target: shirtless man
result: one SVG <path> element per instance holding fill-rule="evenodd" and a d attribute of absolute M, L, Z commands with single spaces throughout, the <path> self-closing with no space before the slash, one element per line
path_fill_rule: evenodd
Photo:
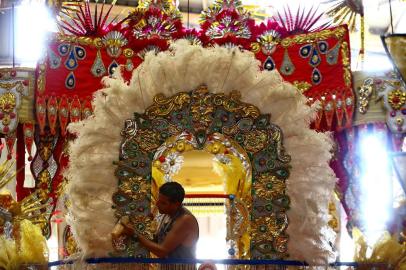
<path fill-rule="evenodd" d="M 158 227 L 157 232 L 154 237 L 154 242 L 141 235 L 137 235 L 139 243 L 151 252 L 160 258 L 169 258 L 186 259 L 195 258 L 196 243 L 197 243 L 199 235 L 199 229 L 197 221 L 193 214 L 183 207 L 182 204 L 185 194 L 183 187 L 178 182 L 168 182 L 160 186 L 158 198 L 156 205 L 161 215 L 158 221 Z M 123 224 L 128 234 L 134 234 L 135 232 L 133 227 L 129 223 Z"/>

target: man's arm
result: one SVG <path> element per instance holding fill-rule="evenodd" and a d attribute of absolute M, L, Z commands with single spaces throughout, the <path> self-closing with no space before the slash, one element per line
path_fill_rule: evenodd
<path fill-rule="evenodd" d="M 185 241 L 190 233 L 194 225 L 194 220 L 192 216 L 188 215 L 182 215 L 179 219 L 175 221 L 171 230 L 169 231 L 164 240 L 163 243 L 159 244 L 152 241 L 141 235 L 138 235 L 138 239 L 141 245 L 160 258 L 164 258 Z"/>

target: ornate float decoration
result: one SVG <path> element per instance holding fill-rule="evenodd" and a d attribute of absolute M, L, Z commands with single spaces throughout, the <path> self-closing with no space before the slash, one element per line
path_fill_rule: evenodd
<path fill-rule="evenodd" d="M 95 94 L 94 116 L 69 127 L 78 137 L 71 146 L 71 162 L 66 174 L 70 181 L 68 192 L 72 203 L 70 209 L 72 232 L 84 256 L 148 256 L 148 252 L 141 248 L 134 239 L 122 237 L 113 240 L 111 235 L 120 217 L 128 216 L 138 231 L 148 236 L 152 233 L 153 198 L 160 181 L 168 181 L 182 163 L 182 155 L 191 149 L 202 149 L 216 156 L 217 161 L 226 167 L 227 159 L 236 158 L 250 169 L 251 178 L 242 177 L 233 184 L 235 198 L 248 202 L 247 208 L 253 220 L 248 221 L 249 226 L 235 246 L 236 254 L 242 258 L 298 259 L 314 263 L 327 261 L 333 257 L 328 243 L 330 235 L 322 233 L 330 230 L 328 226 L 329 216 L 328 204 L 334 186 L 335 178 L 328 164 L 331 142 L 327 135 L 310 129 L 309 122 L 315 115 L 315 109 L 307 106 L 307 99 L 290 84 L 285 82 L 276 71 L 259 71 L 257 62 L 251 53 L 242 52 L 237 48 L 230 49 L 221 47 L 207 48 L 190 44 L 186 39 L 172 45 L 169 51 L 157 55 L 150 53 L 145 56 L 145 61 L 135 70 L 129 83 L 118 73 L 105 79 L 106 87 Z M 153 176 L 154 167 L 169 176 L 160 178 Z"/>
<path fill-rule="evenodd" d="M 124 138 L 121 147 L 120 159 L 116 173 L 119 180 L 119 191 L 113 195 L 113 201 L 116 207 L 116 217 L 130 216 L 139 232 L 143 233 L 148 226 L 141 221 L 148 215 L 148 202 L 139 198 L 147 198 L 152 192 L 153 198 L 157 197 L 156 190 L 151 190 L 151 185 L 156 187 L 161 185 L 156 177 L 152 178 L 152 162 L 165 174 L 164 181 L 171 181 L 171 176 L 177 172 L 182 165 L 182 153 L 192 149 L 203 149 L 211 153 L 225 165 L 230 164 L 233 157 L 241 159 L 247 175 L 239 179 L 227 179 L 234 182 L 223 184 L 230 189 L 226 192 L 245 202 L 246 207 L 250 210 L 250 221 L 248 215 L 240 222 L 252 224 L 250 230 L 232 229 L 242 231 L 235 237 L 239 247 L 239 257 L 246 257 L 250 251 L 251 258 L 266 258 L 273 259 L 286 257 L 288 237 L 285 232 L 288 224 L 286 212 L 289 207 L 289 198 L 285 193 L 285 181 L 289 175 L 289 165 L 290 157 L 284 153 L 282 130 L 272 123 L 270 115 L 264 115 L 254 106 L 240 101 L 240 93 L 233 91 L 230 95 L 218 94 L 211 94 L 206 86 L 201 86 L 192 92 L 179 94 L 167 98 L 161 95 L 154 97 L 154 104 L 146 109 L 143 115 L 136 114 L 134 119 L 127 121 L 123 134 Z M 128 256 L 139 256 L 131 252 L 131 242 L 125 245 L 121 244 L 120 249 L 125 248 Z M 177 147 L 175 151 L 159 149 L 161 145 L 172 147 Z M 243 153 L 248 154 L 249 161 L 242 157 Z M 250 243 L 242 242 L 248 238 Z M 175 138 L 166 143 L 171 137 Z"/>
<path fill-rule="evenodd" d="M 16 69 L 4 68 L 0 70 L 0 133 L 4 136 L 6 143 L 8 153 L 7 158 L 12 159 L 13 150 L 17 137 L 17 129 L 19 124 L 21 123 L 24 130 L 24 136 L 20 138 L 23 149 L 25 144 L 30 158 L 34 135 L 33 128 L 33 124 L 35 120 L 33 112 L 33 103 L 35 88 L 35 71 L 32 69 L 26 69 L 20 68 Z"/>
<path fill-rule="evenodd" d="M 202 16 L 201 30 L 187 29 L 182 26 L 181 17 L 170 1 L 139 1 L 139 6 L 123 20 L 111 19 L 110 14 L 115 5 L 102 4 L 96 5 L 96 11 L 92 13 L 88 2 L 69 5 L 59 13 L 60 32 L 51 38 L 46 50 L 46 56 L 38 64 L 36 71 L 36 82 L 35 97 L 26 100 L 35 100 L 35 110 L 23 101 L 22 106 L 16 115 L 23 124 L 21 129 L 17 128 L 17 151 L 19 156 L 24 156 L 24 143 L 30 154 L 31 144 L 36 143 L 37 152 L 33 155 L 31 166 L 35 182 L 24 186 L 24 174 L 20 172 L 17 177 L 17 199 L 21 200 L 35 190 L 39 191 L 44 201 L 56 205 L 61 184 L 63 180 L 61 173 L 68 163 L 67 144 L 72 138 L 67 131 L 67 125 L 88 118 L 93 112 L 92 99 L 95 92 L 104 85 L 101 82 L 102 78 L 111 77 L 115 69 L 119 68 L 124 79 L 130 81 L 132 72 L 142 63 L 148 53 L 152 54 L 167 50 L 172 42 L 183 38 L 196 45 L 206 47 L 221 46 L 230 48 L 235 47 L 254 52 L 256 57 L 262 62 L 257 65 L 264 69 L 280 71 L 284 79 L 292 83 L 307 96 L 309 104 L 320 100 L 318 116 L 314 122 L 315 127 L 321 130 L 338 130 L 351 124 L 354 107 L 354 96 L 352 92 L 348 40 L 348 32 L 345 26 L 330 28 L 326 25 L 319 27 L 312 27 L 320 16 L 311 11 L 304 21 L 298 16 L 289 17 L 289 21 L 294 23 L 289 26 L 281 16 L 258 26 L 242 7 L 240 1 L 216 1 Z M 14 80 L 11 70 L 5 70 L 5 75 L 0 80 L 8 83 L 17 81 L 20 77 L 18 69 Z M 9 148 L 13 145 L 15 136 L 9 123 L 9 131 L 6 137 Z M 30 74 L 26 87 L 26 78 L 22 79 L 23 86 L 29 90 L 35 85 Z M 22 111 L 35 112 L 35 116 L 24 120 Z M 11 118 L 15 114 L 6 112 L 3 116 Z M 19 159 L 17 167 L 23 166 L 24 159 Z M 4 104 L 9 103 L 8 99 L 4 97 Z M 193 87 L 184 90 L 191 91 Z"/>
<path fill-rule="evenodd" d="M 45 125 L 49 125 L 53 134 L 58 122 L 63 136 L 66 132 L 66 124 L 82 119 L 91 112 L 90 101 L 94 92 L 101 87 L 100 80 L 103 76 L 111 75 L 114 69 L 121 65 L 124 78 L 129 79 L 132 71 L 142 62 L 145 54 L 149 51 L 157 52 L 167 50 L 170 42 L 184 37 L 194 44 L 200 44 L 206 47 L 216 45 L 231 47 L 235 46 L 247 50 L 253 51 L 262 63 L 260 66 L 268 70 L 277 69 L 287 81 L 291 82 L 309 97 L 310 102 L 321 101 L 322 105 L 318 119 L 315 124 L 318 129 L 338 130 L 345 126 L 350 126 L 354 107 L 354 96 L 352 92 L 350 66 L 348 29 L 344 26 L 330 28 L 325 24 L 320 27 L 313 27 L 320 15 L 310 10 L 306 21 L 300 15 L 287 18 L 293 23 L 289 25 L 283 21 L 282 17 L 257 25 L 238 0 L 234 1 L 216 1 L 202 16 L 201 30 L 185 29 L 182 25 L 180 16 L 169 1 L 140 1 L 139 6 L 123 21 L 116 21 L 106 24 L 106 15 L 101 8 L 98 14 L 84 13 L 70 14 L 76 24 L 63 22 L 61 26 L 67 31 L 57 35 L 47 48 L 47 56 L 39 66 L 39 76 L 37 96 L 37 107 L 41 105 L 45 110 L 37 110 L 38 122 L 42 130 Z M 88 4 L 84 3 L 83 11 Z"/>
<path fill-rule="evenodd" d="M 358 103 L 360 113 L 367 114 L 369 102 L 382 102 L 386 112 L 386 123 L 388 127 L 393 134 L 401 135 L 406 133 L 406 90 L 402 81 L 394 74 L 388 74 L 388 76 L 376 76 L 365 79 L 363 84 L 359 87 L 358 91 L 360 97 Z"/>

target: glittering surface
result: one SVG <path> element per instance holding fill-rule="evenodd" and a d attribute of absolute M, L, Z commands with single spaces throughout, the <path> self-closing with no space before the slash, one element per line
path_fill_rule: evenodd
<path fill-rule="evenodd" d="M 264 258 L 274 259 L 287 257 L 287 236 L 285 232 L 288 225 L 286 212 L 289 207 L 290 201 L 286 193 L 285 181 L 288 177 L 290 157 L 285 152 L 283 145 L 283 134 L 279 127 L 270 122 L 270 115 L 262 115 L 255 106 L 241 102 L 239 92 L 235 91 L 228 95 L 210 93 L 206 86 L 202 86 L 188 93 L 182 92 L 170 97 L 159 95 L 155 96 L 153 105 L 146 109 L 144 114 L 135 114 L 134 119 L 128 119 L 122 132 L 123 139 L 116 174 L 119 180 L 119 189 L 113 196 L 117 218 L 128 216 L 138 231 L 147 235 L 151 234 L 151 213 L 152 185 L 152 165 L 164 175 L 165 181 L 171 181 L 171 177 L 181 168 L 183 160 L 182 153 L 194 149 L 203 149 L 213 154 L 219 166 L 229 166 L 236 160 L 242 164 L 245 174 L 239 182 L 229 183 L 226 191 L 236 195 L 229 208 L 228 228 L 228 237 L 239 257 Z M 122 239 L 115 244 L 116 252 L 124 252 L 128 256 L 145 256 L 132 239 Z M 269 244 L 269 248 L 264 248 L 264 243 Z"/>

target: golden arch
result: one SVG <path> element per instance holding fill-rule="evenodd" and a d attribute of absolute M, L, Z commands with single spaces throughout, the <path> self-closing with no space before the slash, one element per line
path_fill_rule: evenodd
<path fill-rule="evenodd" d="M 238 155 L 246 155 L 247 163 L 252 168 L 251 180 L 241 179 L 228 187 L 241 199 L 251 197 L 249 206 L 251 226 L 247 233 L 250 240 L 242 249 L 247 251 L 240 254 L 246 258 L 254 258 L 281 259 L 287 256 L 287 239 L 286 230 L 288 223 L 286 211 L 289 207 L 289 198 L 286 194 L 285 182 L 289 175 L 289 167 L 290 157 L 284 153 L 282 130 L 270 121 L 270 115 L 261 113 L 255 106 L 241 102 L 239 93 L 235 91 L 229 95 L 210 93 L 204 85 L 191 92 L 182 92 L 168 98 L 158 94 L 154 99 L 154 104 L 145 110 L 144 114 L 135 114 L 133 119 L 128 119 L 122 132 L 123 140 L 116 175 L 119 179 L 118 190 L 113 196 L 117 217 L 128 216 L 139 232 L 148 235 L 151 227 L 151 200 L 156 189 L 152 176 L 153 162 L 166 162 L 160 159 L 162 153 L 177 153 L 192 149 L 205 149 L 211 153 L 220 152 L 231 158 L 235 155 L 229 154 L 230 150 L 237 149 Z M 113 243 L 116 250 L 128 256 L 148 256 L 147 252 L 136 244 L 131 238 L 121 239 L 119 243 Z M 239 156 L 241 161 L 245 157 Z"/>

